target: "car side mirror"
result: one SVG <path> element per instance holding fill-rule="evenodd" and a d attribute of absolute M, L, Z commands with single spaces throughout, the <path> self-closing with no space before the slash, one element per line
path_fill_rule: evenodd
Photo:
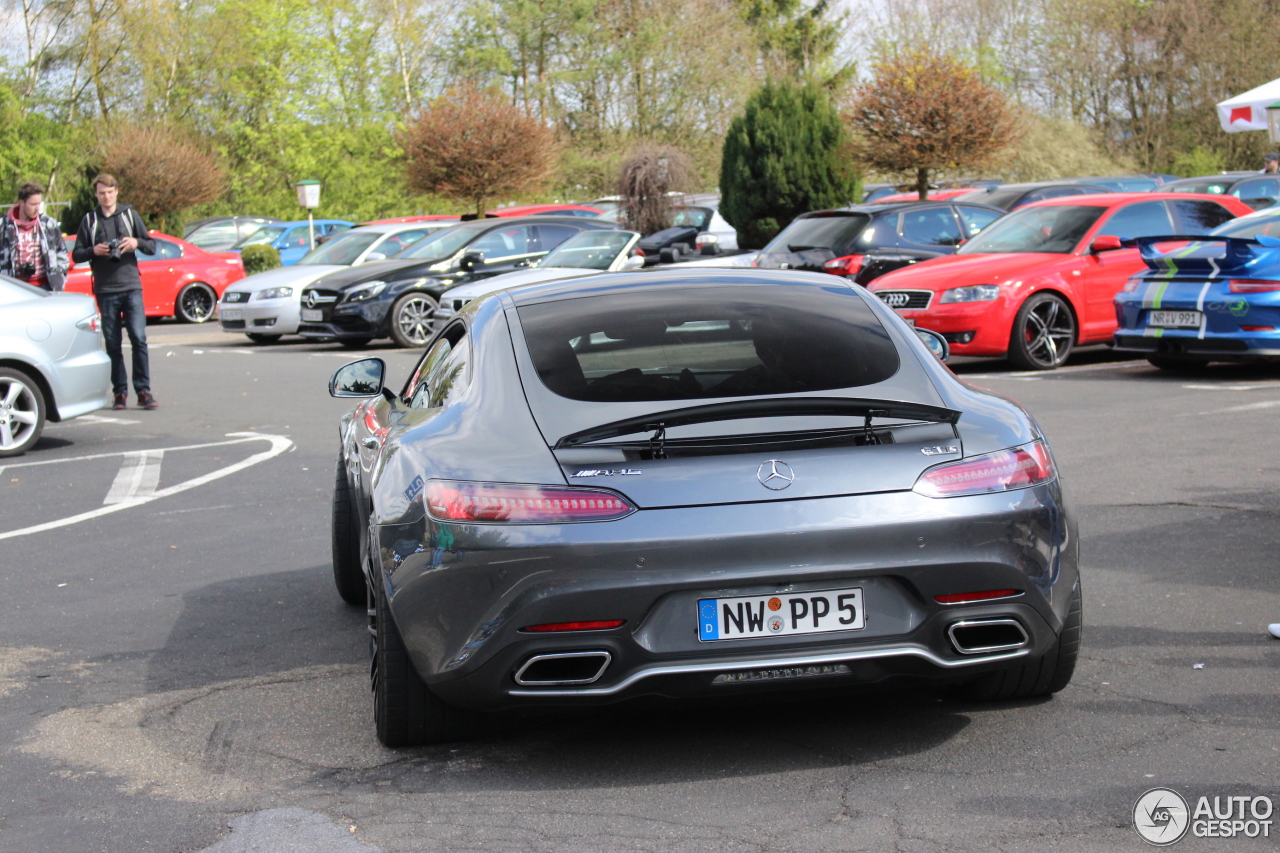
<path fill-rule="evenodd" d="M 645 260 L 643 256 L 633 255 L 624 260 L 620 268 L 621 271 L 626 271 L 644 268 Z"/>
<path fill-rule="evenodd" d="M 467 252 L 460 258 L 459 265 L 462 270 L 469 272 L 476 266 L 484 264 L 484 254 L 480 252 Z"/>
<path fill-rule="evenodd" d="M 364 398 L 376 396 L 382 393 L 387 364 L 380 358 L 367 358 L 344 365 L 333 374 L 329 384 L 329 393 L 333 398 Z"/>
<path fill-rule="evenodd" d="M 385 254 L 378 252 L 373 252 L 366 256 L 365 262 L 370 262 L 383 260 L 387 257 Z"/>
<path fill-rule="evenodd" d="M 1121 240 L 1118 236 L 1110 235 L 1103 235 L 1095 238 L 1090 247 L 1089 251 L 1094 254 L 1107 251 L 1122 249 Z"/>
<path fill-rule="evenodd" d="M 919 338 L 940 361 L 944 362 L 948 361 L 950 352 L 948 343 L 943 335 L 931 330 L 915 327 L 914 331 Z"/>

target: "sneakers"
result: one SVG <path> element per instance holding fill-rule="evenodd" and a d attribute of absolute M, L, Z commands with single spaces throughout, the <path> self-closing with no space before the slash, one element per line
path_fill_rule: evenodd
<path fill-rule="evenodd" d="M 127 394 L 121 393 L 116 393 L 114 397 L 112 409 L 117 410 L 122 410 L 127 408 Z"/>
<path fill-rule="evenodd" d="M 1268 625 L 1268 630 L 1273 637 L 1280 638 L 1280 622 Z"/>
<path fill-rule="evenodd" d="M 142 391 L 138 393 L 138 407 L 142 409 L 146 409 L 150 410 L 158 408 L 158 404 L 152 394 L 148 391 Z M 124 408 L 123 405 L 119 407 Z"/>

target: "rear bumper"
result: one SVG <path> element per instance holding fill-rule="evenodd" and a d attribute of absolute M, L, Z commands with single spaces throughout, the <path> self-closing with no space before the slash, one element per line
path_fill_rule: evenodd
<path fill-rule="evenodd" d="M 418 524 L 379 527 L 382 578 L 398 626 L 420 674 L 442 698 L 466 708 L 494 709 L 547 704 L 605 703 L 647 695 L 680 697 L 877 682 L 897 678 L 955 681 L 1049 649 L 1060 629 L 1078 576 L 1076 535 L 1056 482 L 1045 486 L 1001 494 L 937 500 L 901 493 L 740 505 L 640 511 L 618 522 L 514 527 Z M 703 642 L 698 639 L 697 603 L 700 599 L 837 589 L 857 586 L 865 591 L 866 626 L 862 630 Z M 610 662 L 590 685 L 530 687 L 517 684 L 514 675 L 532 657 L 547 654 L 604 651 Z M 986 655 L 961 654 L 946 634 L 952 623 L 976 618 L 1013 618 L 1028 636 L 1025 647 Z M 531 624 L 625 618 L 623 627 L 606 631 L 536 634 L 520 630 Z M 942 605 L 934 595 L 993 589 L 1017 589 L 1016 597 L 965 605 Z"/>

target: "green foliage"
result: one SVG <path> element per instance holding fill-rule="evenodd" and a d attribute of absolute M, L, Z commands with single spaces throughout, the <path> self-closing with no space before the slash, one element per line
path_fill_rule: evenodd
<path fill-rule="evenodd" d="M 848 158 L 847 139 L 840 117 L 824 89 L 816 85 L 775 82 L 764 85 L 746 104 L 745 112 L 731 123 L 724 145 L 720 175 L 721 213 L 738 231 L 740 245 L 759 249 L 801 212 L 845 205 L 857 197 L 859 179 Z"/>
<path fill-rule="evenodd" d="M 280 254 L 275 247 L 265 244 L 253 244 L 244 247 L 241 251 L 241 257 L 246 274 L 251 275 L 280 267 L 281 263 Z"/>
<path fill-rule="evenodd" d="M 1223 152 L 1212 150 L 1205 146 L 1196 146 L 1194 149 L 1181 153 L 1174 158 L 1172 170 L 1174 174 L 1189 176 L 1197 176 L 1217 174 L 1226 168 Z"/>
<path fill-rule="evenodd" d="M 1010 182 L 1046 180 L 1068 177 L 1132 173 L 1138 171 L 1132 158 L 1109 155 L 1097 142 L 1096 135 L 1083 125 L 1068 119 L 1031 117 L 1022 121 L 1022 134 L 1018 145 L 1002 168 L 997 169 L 998 175 Z"/>

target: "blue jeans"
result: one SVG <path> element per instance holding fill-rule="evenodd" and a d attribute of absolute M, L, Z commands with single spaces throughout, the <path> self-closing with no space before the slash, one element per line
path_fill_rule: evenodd
<path fill-rule="evenodd" d="M 111 359 L 113 394 L 127 394 L 129 384 L 122 349 L 122 329 L 127 331 L 132 349 L 133 377 L 134 388 L 139 393 L 150 391 L 149 356 L 146 338 L 146 321 L 142 291 L 137 289 L 130 291 L 97 295 L 96 299 L 101 316 L 103 333 L 107 352 Z"/>

